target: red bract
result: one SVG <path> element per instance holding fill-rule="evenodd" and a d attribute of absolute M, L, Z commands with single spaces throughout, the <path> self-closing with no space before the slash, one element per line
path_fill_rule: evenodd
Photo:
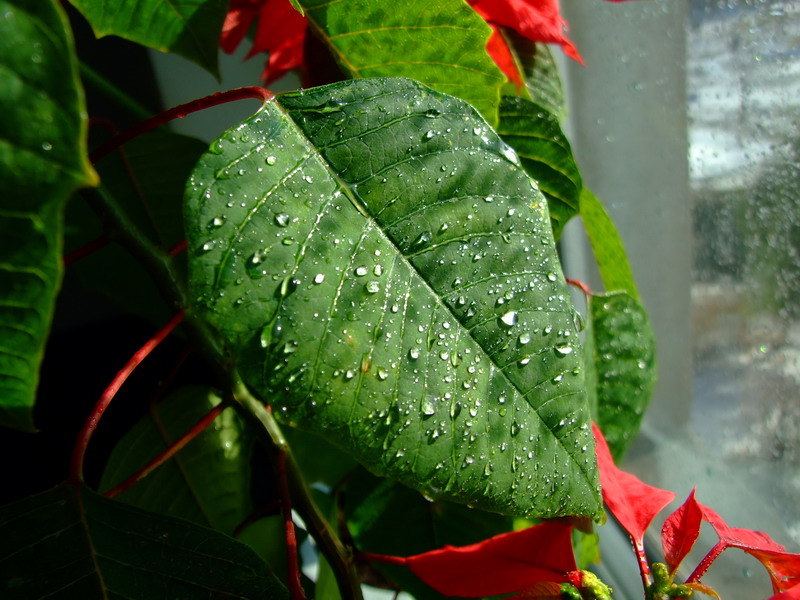
<path fill-rule="evenodd" d="M 674 576 L 682 561 L 691 550 L 699 535 L 703 517 L 702 506 L 695 500 L 695 490 L 692 491 L 684 504 L 675 511 L 666 519 L 662 529 L 662 546 L 666 563 L 670 576 Z"/>
<path fill-rule="evenodd" d="M 506 27 L 515 31 L 524 37 L 533 41 L 556 44 L 561 45 L 566 54 L 579 62 L 584 63 L 576 47 L 565 35 L 566 22 L 560 14 L 558 0 L 470 0 L 473 9 L 491 24 Z"/>
<path fill-rule="evenodd" d="M 607 444 L 597 425 L 593 423 L 593 430 L 597 445 L 596 451 L 603 498 L 609 510 L 633 540 L 637 553 L 641 550 L 643 557 L 643 535 L 655 516 L 675 497 L 674 493 L 645 484 L 635 476 L 618 469 L 614 462 Z"/>
<path fill-rule="evenodd" d="M 376 561 L 407 565 L 414 574 L 428 585 L 444 595 L 471 598 L 496 595 L 530 590 L 532 594 L 536 593 L 536 584 L 569 582 L 571 573 L 577 570 L 571 542 L 571 526 L 561 522 L 546 522 L 527 529 L 501 534 L 475 544 L 459 547 L 450 546 L 406 558 L 366 554 L 366 558 Z"/>
<path fill-rule="evenodd" d="M 269 52 L 269 58 L 262 77 L 267 84 L 282 77 L 288 71 L 302 67 L 304 60 L 304 44 L 308 28 L 306 19 L 295 10 L 288 0 L 232 0 L 223 27 L 220 45 L 225 52 L 232 53 L 240 44 L 254 20 L 259 17 L 253 45 L 247 56 L 249 58 L 260 52 Z"/>
<path fill-rule="evenodd" d="M 771 579 L 775 595 L 769 600 L 797 600 L 800 596 L 800 555 L 786 552 L 784 547 L 773 540 L 763 532 L 740 528 L 733 528 L 727 525 L 720 515 L 706 506 L 700 505 L 704 519 L 711 524 L 721 540 L 708 554 L 689 578 L 689 581 L 696 581 L 700 579 L 714 560 L 726 549 L 732 547 L 741 549 L 755 558 L 767 569 Z"/>

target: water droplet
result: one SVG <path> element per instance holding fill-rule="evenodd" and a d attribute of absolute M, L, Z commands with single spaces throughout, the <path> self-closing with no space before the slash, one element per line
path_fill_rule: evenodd
<path fill-rule="evenodd" d="M 515 311 L 509 311 L 500 317 L 500 322 L 507 327 L 512 327 L 517 323 L 518 319 L 518 313 Z"/>
<path fill-rule="evenodd" d="M 208 224 L 208 228 L 213 229 L 211 228 L 216 228 L 220 227 L 224 224 L 226 220 L 226 216 L 217 216 L 212 219 Z"/>
<path fill-rule="evenodd" d="M 409 358 L 412 360 L 417 360 L 420 356 L 420 350 L 417 348 L 411 348 L 408 353 Z"/>
<path fill-rule="evenodd" d="M 355 372 L 352 370 L 348 369 L 345 373 L 344 376 L 346 380 L 351 380 L 355 376 Z"/>
<path fill-rule="evenodd" d="M 518 363 L 520 366 L 524 366 L 530 363 L 530 357 L 526 357 L 519 360 Z"/>
<path fill-rule="evenodd" d="M 428 416 L 432 416 L 436 413 L 435 406 L 432 399 L 428 397 L 426 397 L 423 402 L 423 414 Z"/>
<path fill-rule="evenodd" d="M 573 352 L 573 347 L 564 343 L 563 345 L 555 345 L 554 350 L 557 356 L 565 357 Z"/>
<path fill-rule="evenodd" d="M 524 333 L 520 335 L 518 339 L 520 344 L 524 345 L 528 344 L 531 340 L 531 335 L 528 333 Z"/>
<path fill-rule="evenodd" d="M 449 352 L 442 350 L 439 355 L 441 360 L 447 360 L 451 357 L 450 356 Z"/>
<path fill-rule="evenodd" d="M 547 279 L 552 282 L 555 282 L 557 278 L 556 274 L 551 272 L 547 274 Z"/>
<path fill-rule="evenodd" d="M 272 166 L 276 164 L 277 160 L 277 158 L 273 155 L 269 155 L 271 156 L 266 157 L 265 161 L 267 165 Z"/>
<path fill-rule="evenodd" d="M 431 236 L 430 232 L 425 231 L 420 234 L 416 239 L 413 244 L 414 247 L 422 247 L 428 244 L 431 240 Z"/>
<path fill-rule="evenodd" d="M 285 213 L 279 213 L 275 215 L 274 220 L 277 225 L 281 227 L 285 227 L 289 225 L 291 219 L 289 215 Z"/>
<path fill-rule="evenodd" d="M 290 246 L 294 244 L 295 243 L 295 239 L 291 237 L 287 237 L 282 240 L 282 245 L 286 246 Z"/>
<path fill-rule="evenodd" d="M 438 133 L 432 130 L 430 130 L 425 133 L 425 139 L 428 140 L 432 139 Z"/>
<path fill-rule="evenodd" d="M 382 367 L 378 367 L 377 370 L 377 375 L 380 380 L 385 380 L 389 377 L 389 373 L 386 369 Z"/>
<path fill-rule="evenodd" d="M 46 141 L 44 142 L 42 142 L 41 146 L 42 150 L 47 151 L 53 150 L 51 149 L 53 148 L 52 144 Z"/>
<path fill-rule="evenodd" d="M 383 269 L 382 265 L 378 264 L 373 268 L 373 274 L 376 276 L 380 277 L 383 273 Z"/>
<path fill-rule="evenodd" d="M 314 284 L 322 284 L 325 278 L 325 274 L 320 273 L 315 276 L 313 280 Z"/>
<path fill-rule="evenodd" d="M 354 271 L 356 276 L 363 276 L 367 274 L 368 270 L 366 266 L 359 266 Z"/>
<path fill-rule="evenodd" d="M 370 294 L 377 294 L 380 290 L 380 282 L 372 280 L 366 283 L 364 287 L 366 292 Z"/>

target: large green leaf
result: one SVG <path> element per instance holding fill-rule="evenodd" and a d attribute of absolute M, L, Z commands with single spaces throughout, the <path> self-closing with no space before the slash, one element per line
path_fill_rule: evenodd
<path fill-rule="evenodd" d="M 582 184 L 581 176 L 572 154 L 570 145 L 560 127 L 558 119 L 542 106 L 519 97 L 504 97 L 500 109 L 500 123 L 498 132 L 506 143 L 512 146 L 520 157 L 523 165 L 530 176 L 537 181 L 548 202 L 554 234 L 557 240 L 567 221 L 578 213 Z"/>
<path fill-rule="evenodd" d="M 606 291 L 626 291 L 634 300 L 640 300 L 634 280 L 631 268 L 621 239 L 613 222 L 597 197 L 588 188 L 583 188 L 581 192 L 580 203 L 581 218 L 592 248 L 599 271 Z"/>
<path fill-rule="evenodd" d="M 597 514 L 599 507 L 596 468 L 592 454 L 576 316 L 556 255 L 546 202 L 511 151 L 469 104 L 406 79 L 354 80 L 283 96 L 217 140 L 198 164 L 187 190 L 186 220 L 190 257 L 190 284 L 197 311 L 217 327 L 237 358 L 246 381 L 271 404 L 280 419 L 317 432 L 351 452 L 374 472 L 394 477 L 434 498 L 447 498 L 499 512 L 536 515 Z"/>
<path fill-rule="evenodd" d="M 563 121 L 566 116 L 567 110 L 564 91 L 559 72 L 554 56 L 548 45 L 540 42 L 533 42 L 513 33 L 510 36 L 513 48 L 519 59 L 524 73 L 526 88 L 532 101 L 546 109 L 546 111 L 556 116 L 559 121 Z"/>
<path fill-rule="evenodd" d="M 251 445 L 244 436 L 242 423 L 231 408 L 221 413 L 211 425 L 170 460 L 117 498 L 139 508 L 185 519 L 232 534 L 236 526 L 246 518 L 253 508 L 250 498 L 250 471 Z M 122 438 L 109 458 L 100 486 L 100 490 L 107 490 L 120 483 L 153 459 L 193 426 L 222 400 L 206 388 L 190 387 L 176 392 L 151 408 L 148 414 Z"/>
<path fill-rule="evenodd" d="M 41 598 L 86 600 L 119 598 L 149 600 L 157 598 L 231 598 L 273 600 L 289 596 L 267 566 L 246 546 L 218 532 L 183 521 L 146 512 L 100 496 L 85 488 L 78 489 L 66 484 L 0 509 L 0 589 L 8 600 Z"/>
<path fill-rule="evenodd" d="M 27 430 L 35 430 L 32 414 L 40 364 L 62 275 L 62 212 L 66 201 L 76 188 L 95 183 L 96 176 L 86 160 L 84 103 L 78 80 L 71 37 L 61 8 L 52 0 L 0 0 L 0 36 L 4 40 L 0 58 L 0 190 L 3 196 L 0 217 L 0 425 Z"/>
<path fill-rule="evenodd" d="M 603 295 L 588 296 L 589 315 L 587 331 L 592 343 L 586 343 L 588 379 L 596 384 L 596 420 L 604 435 L 616 461 L 622 457 L 635 436 L 653 392 L 656 377 L 654 336 L 647 316 L 641 305 L 626 292 L 614 292 Z"/>
<path fill-rule="evenodd" d="M 157 50 L 176 53 L 218 75 L 218 43 L 228 4 L 227 0 L 69 0 L 89 22 L 96 36 L 115 35 Z"/>
<path fill-rule="evenodd" d="M 300 0 L 305 10 L 305 15 L 315 32 L 329 45 L 342 68 L 353 78 L 388 77 L 412 77 L 438 90 L 461 98 L 473 104 L 493 126 L 497 124 L 500 89 L 507 80 L 485 50 L 492 29 L 462 0 L 396 0 L 390 4 L 382 0 Z"/>

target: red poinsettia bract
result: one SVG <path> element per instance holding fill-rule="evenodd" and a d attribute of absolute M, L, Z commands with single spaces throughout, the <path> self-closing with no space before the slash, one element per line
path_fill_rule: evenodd
<path fill-rule="evenodd" d="M 739 548 L 759 560 L 769 573 L 775 594 L 768 600 L 800 600 L 800 555 L 786 552 L 784 547 L 772 540 L 767 534 L 754 530 L 730 527 L 715 511 L 697 502 L 694 489 L 685 502 L 665 520 L 662 530 L 662 545 L 670 581 L 696 541 L 703 521 L 710 523 L 719 537 L 719 541 L 704 558 L 686 582 L 687 588 L 714 592 L 698 583 L 711 564 L 726 548 Z M 646 485 L 633 475 L 623 472 L 615 466 L 601 432 L 595 425 L 594 430 L 597 446 L 597 454 L 604 500 L 607 506 L 630 536 L 640 557 L 640 568 L 646 567 L 641 541 L 645 530 L 655 516 L 675 496 L 670 492 Z M 649 579 L 643 569 L 642 574 L 646 584 Z"/>

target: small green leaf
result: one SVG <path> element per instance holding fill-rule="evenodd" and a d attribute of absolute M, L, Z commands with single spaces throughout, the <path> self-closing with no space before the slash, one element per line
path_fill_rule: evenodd
<path fill-rule="evenodd" d="M 572 154 L 571 147 L 559 124 L 558 119 L 542 106 L 519 97 L 504 97 L 500 109 L 500 123 L 498 131 L 504 141 L 513 147 L 522 161 L 523 166 L 531 177 L 536 180 L 548 201 L 554 235 L 558 240 L 566 222 L 578 213 L 582 187 L 582 179 Z"/>
<path fill-rule="evenodd" d="M 231 408 L 221 413 L 209 427 L 166 463 L 116 498 L 139 508 L 184 519 L 219 530 L 230 535 L 252 510 L 250 495 L 250 466 L 251 444 L 245 436 L 242 423 Z M 149 413 L 122 438 L 113 451 L 104 472 L 99 489 L 107 490 L 119 484 L 157 456 L 179 437 L 188 431 L 221 400 L 213 391 L 199 387 L 181 389 L 150 408 Z"/>
<path fill-rule="evenodd" d="M 35 430 L 32 413 L 42 357 L 62 276 L 62 214 L 66 201 L 77 188 L 96 183 L 97 177 L 87 160 L 85 142 L 86 124 L 83 97 L 78 78 L 71 34 L 61 8 L 52 0 L 0 0 L 0 33 L 4 46 L 0 59 L 0 185 L 3 201 L 0 210 L 0 367 L 0 425 L 31 431 Z"/>
<path fill-rule="evenodd" d="M 463 0 L 439 0 L 433 5 L 427 0 L 396 0 L 389 5 L 381 0 L 352 0 L 333 2 L 326 0 L 300 0 L 305 10 L 305 15 L 316 34 L 327 43 L 343 69 L 353 78 L 394 77 L 411 77 L 439 91 L 462 98 L 473 105 L 493 126 L 497 124 L 500 89 L 507 80 L 485 50 L 491 28 Z"/>
<path fill-rule="evenodd" d="M 228 4 L 227 0 L 69 0 L 89 22 L 96 36 L 115 35 L 157 50 L 176 53 L 192 61 L 218 76 L 218 44 Z"/>
<path fill-rule="evenodd" d="M 530 515 L 598 514 L 599 498 L 585 399 L 578 321 L 558 262 L 546 201 L 522 168 L 516 155 L 467 103 L 403 78 L 351 81 L 285 95 L 218 139 L 198 164 L 187 189 L 186 210 L 190 289 L 196 310 L 221 331 L 247 383 L 270 403 L 281 420 L 321 434 L 350 453 L 376 473 L 394 477 L 432 497 L 453 500 L 500 512 Z"/>
<path fill-rule="evenodd" d="M 156 598 L 236 598 L 258 600 L 275 600 L 289 596 L 266 565 L 247 547 L 218 532 L 183 521 L 146 512 L 100 496 L 87 489 L 64 484 L 51 490 L 0 508 L 0 587 L 7 598 L 79 598 L 83 600 L 126 598 L 133 600 L 152 600 Z"/>
<path fill-rule="evenodd" d="M 652 395 L 656 379 L 655 356 L 655 341 L 646 313 L 639 303 L 625 292 L 614 292 L 607 294 L 589 296 L 589 327 L 592 343 L 587 345 L 587 370 L 594 371 L 594 377 L 586 377 L 596 381 L 597 414 L 595 418 L 605 437 L 616 462 L 622 457 L 638 431 L 643 415 Z"/>
<path fill-rule="evenodd" d="M 584 187 L 581 192 L 580 205 L 581 217 L 595 257 L 605 289 L 610 292 L 620 290 L 627 292 L 632 298 L 638 301 L 639 297 L 624 247 L 621 239 L 613 222 L 598 199 L 591 191 Z"/>

